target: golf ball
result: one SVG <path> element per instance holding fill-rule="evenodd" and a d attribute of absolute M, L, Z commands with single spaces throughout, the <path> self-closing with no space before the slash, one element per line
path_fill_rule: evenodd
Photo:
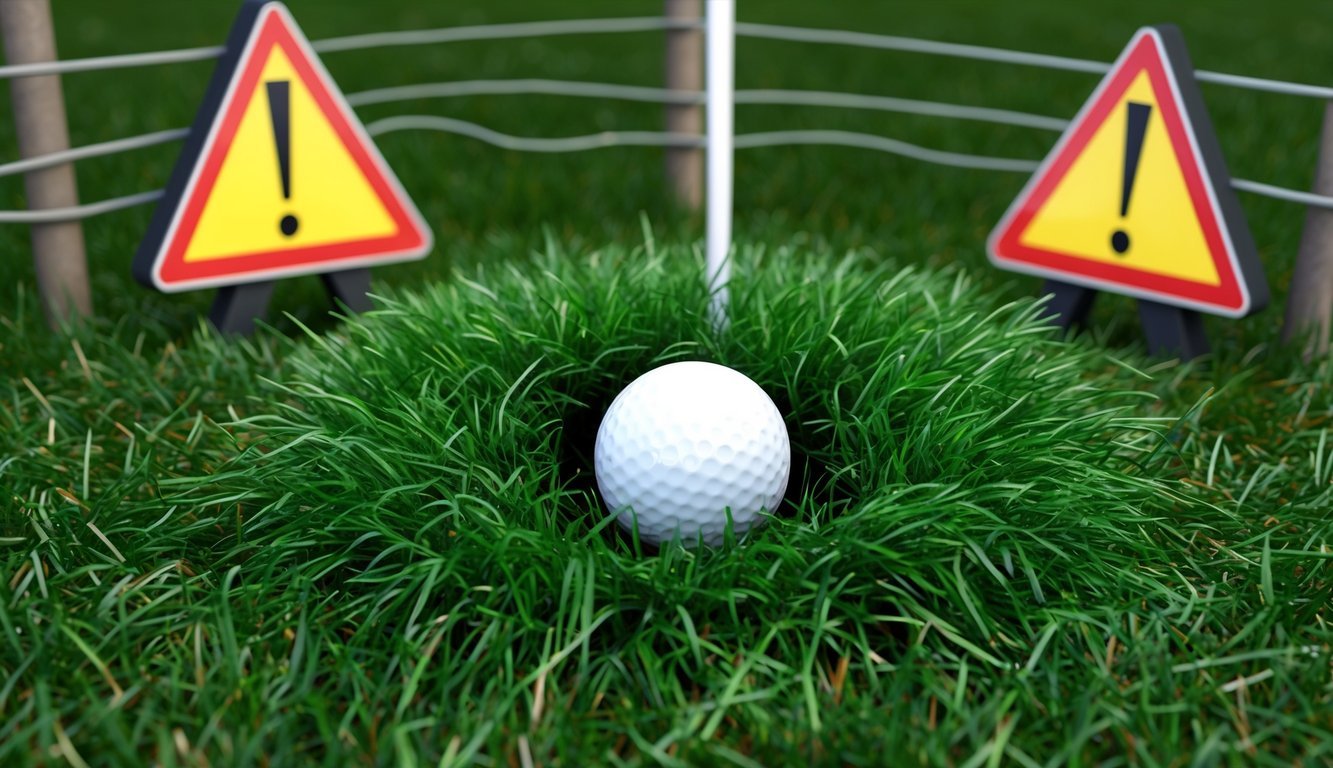
<path fill-rule="evenodd" d="M 654 369 L 637 378 L 615 398 L 601 423 L 596 438 L 594 462 L 597 482 L 606 506 L 625 530 L 632 530 L 637 520 L 640 539 L 656 545 L 676 537 L 689 546 L 698 540 L 713 547 L 723 541 L 729 510 L 736 538 L 764 522 L 760 512 L 775 510 L 786 490 L 791 466 L 790 442 L 782 416 L 769 396 L 752 380 L 731 368 L 707 362 L 678 362 Z"/>

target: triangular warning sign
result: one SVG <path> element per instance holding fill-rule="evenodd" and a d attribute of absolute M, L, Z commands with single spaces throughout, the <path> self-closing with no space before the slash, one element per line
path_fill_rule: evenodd
<path fill-rule="evenodd" d="M 302 274 L 332 272 L 421 258 L 429 251 L 433 239 L 421 216 L 282 3 L 251 0 L 243 6 L 170 181 L 136 257 L 134 274 L 144 283 L 169 292 L 255 282 Z"/>
<path fill-rule="evenodd" d="M 1197 87 L 1182 37 L 1173 25 L 1140 29 L 992 232 L 988 245 L 990 259 L 999 267 L 1184 308 L 1237 318 L 1267 306 L 1268 290 L 1244 216 L 1230 186 L 1230 178 Z"/>

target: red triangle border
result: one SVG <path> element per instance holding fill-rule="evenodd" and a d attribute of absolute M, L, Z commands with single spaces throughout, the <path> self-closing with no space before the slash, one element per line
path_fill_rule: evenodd
<path fill-rule="evenodd" d="M 1163 42 L 1155 30 L 1148 28 L 1138 33 L 1007 212 L 992 235 L 989 250 L 993 262 L 999 267 L 1177 305 L 1235 316 L 1245 315 L 1251 306 L 1233 241 L 1227 233 L 1215 191 L 1210 186 L 1206 167 L 1169 64 Z M 1022 235 L 1139 74 L 1147 70 L 1161 114 L 1220 282 L 1216 286 L 1028 245 L 1021 242 Z"/>
<path fill-rule="evenodd" d="M 178 211 L 161 247 L 154 270 L 154 281 L 160 289 L 173 291 L 241 283 L 388 263 L 424 256 L 432 240 L 421 218 L 331 79 L 295 29 L 295 23 L 281 5 L 273 2 L 261 9 L 245 49 L 233 73 L 227 94 L 216 109 L 210 136 L 197 157 L 191 177 L 177 203 Z M 241 122 L 259 87 L 258 79 L 274 47 L 281 48 L 320 109 L 394 222 L 395 232 L 388 236 L 240 254 L 230 257 L 188 262 L 184 256 Z"/>

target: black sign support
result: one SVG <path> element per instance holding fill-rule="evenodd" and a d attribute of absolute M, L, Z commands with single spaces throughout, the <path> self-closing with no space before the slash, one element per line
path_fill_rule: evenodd
<path fill-rule="evenodd" d="M 1208 353 L 1210 349 L 1204 329 L 1202 315 L 1195 311 L 1142 299 L 1137 301 L 1140 320 L 1149 354 L 1160 357 L 1177 357 L 1182 360 L 1190 360 Z M 1085 327 L 1098 291 L 1090 288 L 1049 279 L 1044 282 L 1043 292 L 1051 296 L 1047 307 L 1049 319 L 1067 335 Z"/>
<path fill-rule="evenodd" d="M 262 281 L 222 287 L 218 289 L 209 317 L 212 324 L 224 335 L 249 335 L 254 332 L 257 322 L 264 318 L 276 281 Z M 369 267 L 320 274 L 322 281 L 336 309 L 357 313 L 365 312 L 373 308 L 369 293 L 371 274 Z"/>

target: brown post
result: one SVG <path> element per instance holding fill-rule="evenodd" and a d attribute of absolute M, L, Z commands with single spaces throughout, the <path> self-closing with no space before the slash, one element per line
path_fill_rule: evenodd
<path fill-rule="evenodd" d="M 48 323 L 54 328 L 64 321 L 91 314 L 92 306 L 81 222 L 31 224 L 31 239 L 38 286 Z M 13 78 L 9 84 L 20 157 L 25 159 L 70 148 L 63 97 L 59 75 Z M 0 0 L 0 24 L 7 63 L 16 65 L 52 61 L 57 58 L 49 0 Z M 71 163 L 27 172 L 25 182 L 29 211 L 78 205 L 77 187 Z"/>
<path fill-rule="evenodd" d="M 1326 355 L 1330 346 L 1330 325 L 1333 321 L 1333 210 L 1309 205 L 1288 298 L 1282 338 L 1284 343 L 1292 341 L 1296 336 L 1310 332 L 1305 356 Z M 1319 157 L 1316 169 L 1313 192 L 1320 195 L 1333 196 L 1333 101 L 1325 105 Z"/>
<path fill-rule="evenodd" d="M 667 89 L 699 93 L 703 87 L 703 33 L 701 28 L 668 30 L 666 34 L 665 79 Z M 667 147 L 666 152 L 666 174 L 675 202 L 692 210 L 699 210 L 703 197 L 703 149 L 694 147 Z M 703 114 L 702 104 L 675 105 L 671 104 L 666 106 L 666 132 L 702 136 Z M 702 0 L 665 0 L 665 15 L 668 19 L 686 21 L 697 24 L 702 22 Z"/>

